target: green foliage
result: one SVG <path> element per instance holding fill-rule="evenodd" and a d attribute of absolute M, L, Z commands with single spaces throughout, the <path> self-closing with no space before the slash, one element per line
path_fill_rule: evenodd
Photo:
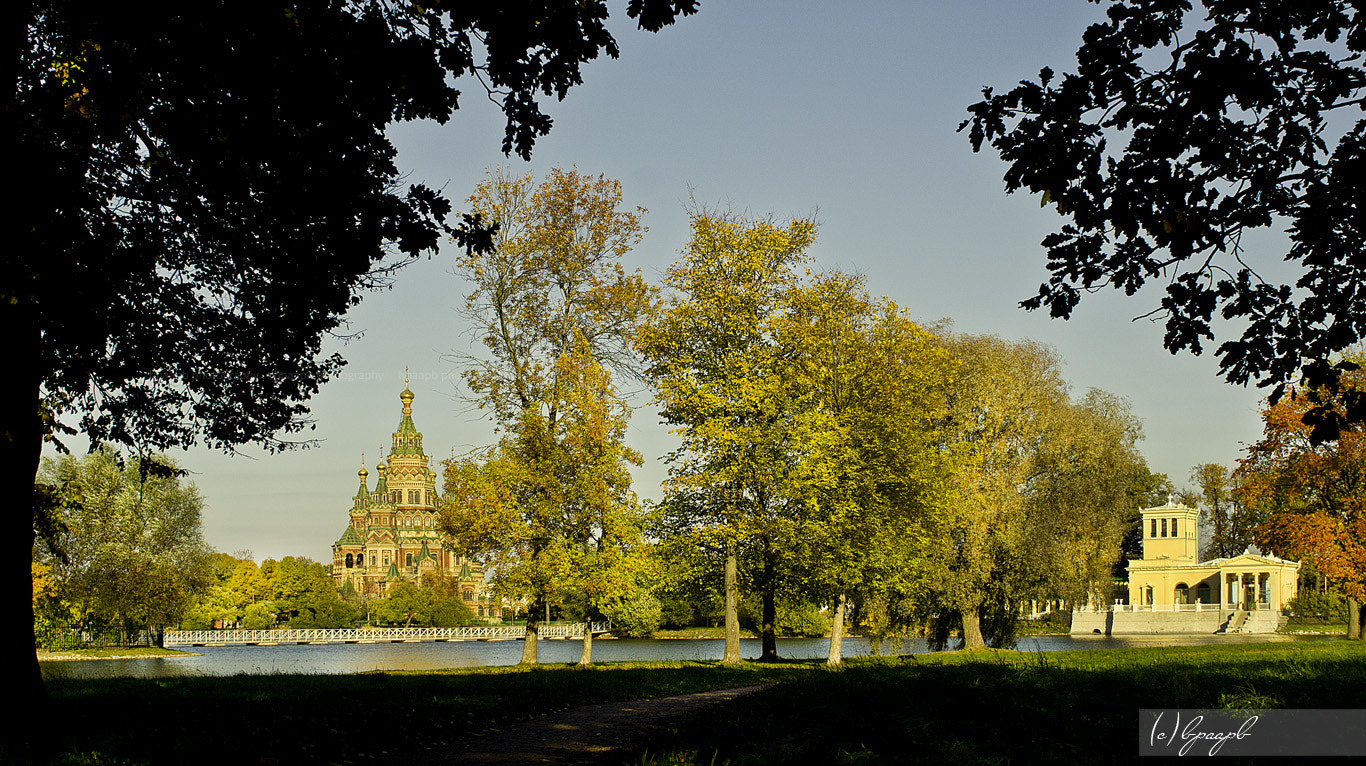
<path fill-rule="evenodd" d="M 509 25 L 498 3 L 462 8 L 359 2 L 283 5 L 272 12 L 235 2 L 184 5 L 135 21 L 107 7 L 41 2 L 26 4 L 12 22 L 13 94 L 6 125 L 20 164 L 14 170 L 41 183 L 6 215 L 18 238 L 4 255 L 6 304 L 35 309 L 28 332 L 42 333 L 41 358 L 10 359 L 44 378 L 44 406 L 56 417 L 77 414 L 81 431 L 97 441 L 166 446 L 188 444 L 201 434 L 218 446 L 260 441 L 280 446 L 277 430 L 301 431 L 307 396 L 342 367 L 340 356 L 319 357 L 321 341 L 365 290 L 383 284 L 394 254 L 414 258 L 450 235 L 469 245 L 486 243 L 490 233 L 472 219 L 453 229 L 446 221 L 451 203 L 423 185 L 404 187 L 387 131 L 393 122 L 450 120 L 458 106 L 454 80 L 477 70 L 502 101 L 507 126 L 502 149 L 529 157 L 534 141 L 551 127 L 538 105 L 540 94 L 565 95 L 588 60 L 618 53 L 601 4 L 534 9 Z M 696 9 L 692 0 L 633 2 L 626 14 L 653 31 Z"/>
<path fill-rule="evenodd" d="M 495 593 L 528 601 L 528 621 L 532 628 L 548 603 L 579 597 L 590 613 L 635 587 L 650 565 L 641 545 L 644 514 L 631 487 L 630 465 L 641 465 L 641 455 L 624 442 L 630 410 L 614 385 L 612 374 L 633 374 L 635 361 L 629 340 L 652 306 L 654 291 L 637 272 L 627 273 L 620 260 L 640 238 L 642 209 L 623 209 L 620 183 L 557 169 L 535 188 L 530 174 L 516 179 L 501 171 L 492 173 L 469 200 L 474 210 L 500 222 L 494 251 L 466 257 L 460 269 L 474 284 L 465 309 L 483 331 L 488 357 L 465 355 L 467 385 L 493 413 L 503 437 L 483 454 L 446 461 L 442 527 L 467 555 L 491 564 Z M 536 661 L 534 634 L 524 645 L 523 661 Z"/>
<path fill-rule="evenodd" d="M 356 607 L 343 601 L 326 566 L 305 557 L 286 556 L 270 568 L 267 590 L 277 612 L 293 628 L 335 628 L 353 624 L 359 617 Z M 267 568 L 263 563 L 262 570 Z"/>
<path fill-rule="evenodd" d="M 682 258 L 666 271 L 666 285 L 673 290 L 656 320 L 641 328 L 637 341 L 665 421 L 676 426 L 682 445 L 669 456 L 670 474 L 661 506 L 670 535 L 691 538 L 682 543 L 724 552 L 724 568 L 734 573 L 742 547 L 749 549 L 760 570 L 754 577 L 770 605 L 778 584 L 777 569 L 794 536 L 799 497 L 783 479 L 799 462 L 800 433 L 786 414 L 802 411 L 793 405 L 794 382 L 780 371 L 782 354 L 773 334 L 788 290 L 798 283 L 798 271 L 817 232 L 813 220 L 747 220 L 740 216 L 694 210 L 691 215 L 692 235 Z M 739 661 L 734 592 L 726 585 L 727 662 Z M 772 632 L 764 633 L 765 656 L 774 652 Z"/>
<path fill-rule="evenodd" d="M 259 602 L 248 605 L 245 609 L 239 625 L 243 629 L 253 630 L 268 629 L 275 626 L 279 609 L 273 602 Z"/>
<path fill-rule="evenodd" d="M 200 533 L 202 502 L 193 483 L 185 482 L 165 457 L 124 459 L 112 450 L 104 447 L 80 459 L 67 455 L 58 460 L 44 460 L 38 480 L 60 499 L 63 531 L 56 545 L 64 556 L 43 555 L 43 563 L 50 567 L 54 596 L 71 604 L 77 623 L 92 621 L 116 624 L 121 635 L 142 629 L 160 630 L 179 621 L 195 601 L 214 582 L 211 554 Z"/>
<path fill-rule="evenodd" d="M 941 648 L 954 633 L 962 634 L 964 647 L 1013 646 L 1022 605 L 1030 599 L 1086 600 L 1108 581 L 1125 535 L 1135 478 L 1148 472 L 1135 446 L 1141 432 L 1125 401 L 1094 389 L 1078 402 L 1071 399 L 1055 352 L 1030 341 L 1008 341 L 991 336 L 950 336 L 945 339 L 963 365 L 951 391 L 943 447 L 958 454 L 962 461 L 954 478 L 954 499 L 951 521 L 942 527 L 930 557 L 935 572 L 929 587 L 917 594 L 917 608 L 930 625 L 930 641 Z"/>
<path fill-rule="evenodd" d="M 1303 587 L 1297 595 L 1288 602 L 1287 607 L 1296 618 L 1310 618 L 1324 622 L 1345 622 L 1348 612 L 1347 599 L 1338 593 Z"/>
<path fill-rule="evenodd" d="M 775 633 L 780 636 L 793 637 L 824 637 L 830 633 L 830 620 L 821 612 L 820 607 L 816 604 L 791 598 L 779 598 L 776 605 Z M 739 619 L 742 629 L 760 632 L 763 615 L 761 599 L 756 595 L 751 595 L 741 599 L 739 606 Z"/>
<path fill-rule="evenodd" d="M 387 589 L 385 597 L 372 605 L 372 612 L 374 616 L 389 624 L 403 627 L 426 626 L 429 622 L 433 601 L 433 594 L 429 589 L 421 588 L 410 582 L 400 582 Z"/>
<path fill-rule="evenodd" d="M 644 589 L 640 589 L 607 601 L 601 608 L 602 612 L 612 623 L 614 635 L 627 638 L 649 638 L 660 628 L 662 621 L 661 603 L 654 595 Z"/>

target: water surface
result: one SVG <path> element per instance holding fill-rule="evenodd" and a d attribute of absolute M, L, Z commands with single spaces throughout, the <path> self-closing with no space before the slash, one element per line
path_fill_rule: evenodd
<path fill-rule="evenodd" d="M 522 645 L 520 641 L 195 647 L 196 655 L 120 660 L 42 662 L 44 679 L 118 677 L 224 676 L 242 674 L 334 674 L 395 670 L 428 670 L 455 667 L 515 665 L 521 658 Z M 1041 636 L 1022 639 L 1016 648 L 1022 651 L 1047 651 L 1321 640 L 1341 637 L 1276 635 L 1217 636 L 1191 635 L 1111 636 Z M 677 639 L 653 640 L 599 639 L 592 644 L 594 661 L 720 660 L 724 647 L 723 639 Z M 792 659 L 814 659 L 827 657 L 829 639 L 778 639 L 779 655 Z M 580 640 L 540 640 L 539 661 L 544 664 L 577 663 L 581 653 Z M 842 647 L 844 657 L 866 656 L 869 652 L 869 641 L 860 637 L 845 638 Z M 898 649 L 884 642 L 884 652 L 923 653 L 930 651 L 924 639 L 908 639 Z M 759 639 L 741 639 L 741 656 L 755 659 L 761 652 Z"/>

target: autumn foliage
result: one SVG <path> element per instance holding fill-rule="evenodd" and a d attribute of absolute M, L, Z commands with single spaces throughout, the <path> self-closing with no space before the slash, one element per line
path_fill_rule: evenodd
<path fill-rule="evenodd" d="M 1263 411 L 1264 433 L 1262 440 L 1251 446 L 1239 469 L 1241 502 L 1264 511 L 1266 517 L 1256 530 L 1259 544 L 1281 555 L 1306 560 L 1343 594 L 1360 602 L 1366 597 L 1366 471 L 1366 430 L 1357 425 L 1343 430 L 1337 441 L 1316 445 L 1311 442 L 1311 425 L 1306 423 L 1306 415 L 1314 404 L 1304 395 L 1284 398 Z M 1344 375 L 1340 392 L 1318 398 L 1341 398 L 1344 394 L 1366 388 L 1366 375 L 1357 370 Z"/>

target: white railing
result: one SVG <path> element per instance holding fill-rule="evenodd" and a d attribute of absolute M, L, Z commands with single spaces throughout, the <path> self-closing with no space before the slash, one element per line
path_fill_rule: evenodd
<path fill-rule="evenodd" d="M 525 625 L 507 626 L 479 626 L 455 628 L 377 628 L 230 630 L 165 631 L 163 638 L 164 645 L 263 645 L 287 643 L 303 644 L 467 641 L 516 640 L 525 638 Z M 541 625 L 537 634 L 542 638 L 578 638 L 584 635 L 585 623 Z M 590 627 L 594 634 L 611 631 L 611 622 L 593 622 Z"/>
<path fill-rule="evenodd" d="M 1111 605 L 1093 605 L 1077 606 L 1075 612 L 1170 612 L 1235 610 L 1244 608 L 1243 604 L 1223 604 L 1196 602 L 1185 604 L 1126 604 L 1117 602 Z M 1269 603 L 1262 602 L 1256 602 L 1249 611 L 1264 611 L 1272 609 Z"/>

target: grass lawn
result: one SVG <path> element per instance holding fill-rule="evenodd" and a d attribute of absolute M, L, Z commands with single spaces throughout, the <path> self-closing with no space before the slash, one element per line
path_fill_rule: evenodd
<path fill-rule="evenodd" d="M 182 656 L 194 654 L 190 652 L 153 647 L 108 647 L 106 648 L 89 648 L 51 652 L 38 651 L 37 655 L 40 661 L 127 658 Z"/>
<path fill-rule="evenodd" d="M 724 627 L 691 627 L 675 630 L 656 630 L 651 637 L 655 639 L 724 639 Z M 752 631 L 742 629 L 739 637 L 748 639 L 759 638 L 758 634 Z"/>
<path fill-rule="evenodd" d="M 710 662 L 613 664 L 582 670 L 567 666 L 377 673 L 342 676 L 256 676 L 52 681 L 47 685 L 59 733 L 48 737 L 63 764 L 224 763 L 246 764 L 369 763 L 425 743 L 458 743 L 461 738 L 529 716 L 597 702 L 664 696 L 773 681 L 776 687 L 684 719 L 675 733 L 650 745 L 660 763 L 895 763 L 907 761 L 989 763 L 1127 761 L 1135 755 L 1137 710 L 1142 707 L 1366 707 L 1366 642 L 1327 641 L 1267 644 L 1039 653 L 986 651 L 858 660 L 832 672 L 818 662 L 746 663 L 732 669 Z"/>
<path fill-rule="evenodd" d="M 1366 708 L 1366 643 L 1339 641 L 1035 653 L 983 651 L 854 660 L 843 671 L 810 673 L 775 688 L 693 716 L 671 736 L 652 743 L 648 763 L 749 764 L 792 763 L 852 764 L 933 763 L 1125 763 L 1137 758 L 1137 714 L 1141 708 Z"/>

